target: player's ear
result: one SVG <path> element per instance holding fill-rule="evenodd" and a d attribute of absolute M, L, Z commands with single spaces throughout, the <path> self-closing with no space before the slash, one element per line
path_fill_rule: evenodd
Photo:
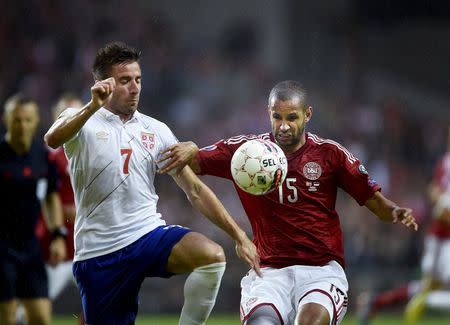
<path fill-rule="evenodd" d="M 312 114 L 312 110 L 313 112 L 312 106 L 310 106 L 306 108 L 305 111 L 305 122 L 309 122 L 310 118 L 311 120 Z"/>

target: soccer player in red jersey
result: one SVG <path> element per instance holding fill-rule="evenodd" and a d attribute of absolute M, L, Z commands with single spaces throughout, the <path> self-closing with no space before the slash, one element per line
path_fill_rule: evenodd
<path fill-rule="evenodd" d="M 450 291 L 437 291 L 447 288 L 450 283 L 450 178 L 450 129 L 449 127 L 448 140 L 448 147 L 447 151 L 441 158 L 435 168 L 433 179 L 430 186 L 429 193 L 430 200 L 433 205 L 433 219 L 424 243 L 424 253 L 422 259 L 422 273 L 423 273 L 421 290 L 413 296 L 406 306 L 405 315 L 405 320 L 409 323 L 414 323 L 420 318 L 424 311 L 426 306 L 450 309 Z"/>
<path fill-rule="evenodd" d="M 275 142 L 284 150 L 288 161 L 288 171 L 285 181 L 278 190 L 261 196 L 254 196 L 235 187 L 252 226 L 254 241 L 261 259 L 262 278 L 251 269 L 241 281 L 241 319 L 243 324 L 251 325 L 292 324 L 339 324 L 346 313 L 348 284 L 344 270 L 344 258 L 342 232 L 338 214 L 335 209 L 337 190 L 341 188 L 351 195 L 360 205 L 364 205 L 383 221 L 400 223 L 417 231 L 418 226 L 411 209 L 399 206 L 381 194 L 379 185 L 369 177 L 368 172 L 359 160 L 338 143 L 305 131 L 306 124 L 311 120 L 313 109 L 307 103 L 305 91 L 297 81 L 282 81 L 271 90 L 268 101 L 268 110 L 272 128 L 271 132 L 259 135 L 242 135 L 223 140 L 200 150 L 191 142 L 177 144 L 168 148 L 162 154 L 160 161 L 166 161 L 165 167 L 161 169 L 161 173 L 182 168 L 187 163 L 199 175 L 212 175 L 232 180 L 230 162 L 233 154 L 240 145 L 251 139 L 259 138 Z"/>
<path fill-rule="evenodd" d="M 450 170 L 450 128 L 449 130 L 449 146 L 447 151 L 439 160 L 434 170 L 433 178 L 429 187 L 428 195 L 431 203 L 433 218 L 424 241 L 424 250 L 421 263 L 422 275 L 421 281 L 413 281 L 393 289 L 379 293 L 373 296 L 369 293 L 361 293 L 359 316 L 361 325 L 369 324 L 380 310 L 402 304 L 408 303 L 405 310 L 405 319 L 407 323 L 412 324 L 418 321 L 427 307 L 445 309 L 450 309 L 450 291 L 448 287 L 450 283 Z"/>

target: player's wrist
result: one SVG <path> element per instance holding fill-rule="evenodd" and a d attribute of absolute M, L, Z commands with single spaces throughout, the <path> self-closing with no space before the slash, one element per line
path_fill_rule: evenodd
<path fill-rule="evenodd" d="M 235 239 L 236 244 L 241 244 L 248 240 L 250 240 L 245 232 L 246 231 L 241 230 L 237 232 Z"/>
<path fill-rule="evenodd" d="M 88 102 L 84 108 L 87 113 L 92 114 L 94 113 L 101 108 L 101 104 L 100 106 L 97 102 L 92 99 Z"/>
<path fill-rule="evenodd" d="M 63 225 L 52 230 L 51 235 L 51 241 L 52 241 L 59 238 L 64 239 L 66 239 L 68 236 L 68 229 Z"/>

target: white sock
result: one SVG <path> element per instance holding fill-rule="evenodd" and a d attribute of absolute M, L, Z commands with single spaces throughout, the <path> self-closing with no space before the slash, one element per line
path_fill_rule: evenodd
<path fill-rule="evenodd" d="M 426 305 L 432 308 L 446 309 L 450 309 L 450 291 L 438 290 L 440 291 L 431 291 L 426 298 Z"/>
<path fill-rule="evenodd" d="M 225 269 L 226 262 L 219 262 L 199 267 L 193 270 L 186 280 L 184 287 L 184 297 L 185 299 L 180 318 L 179 325 L 201 325 L 205 323 L 211 312 L 215 304 L 216 298 Z"/>

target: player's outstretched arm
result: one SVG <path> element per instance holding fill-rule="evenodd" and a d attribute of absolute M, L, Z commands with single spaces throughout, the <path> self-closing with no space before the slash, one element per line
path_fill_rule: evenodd
<path fill-rule="evenodd" d="M 377 191 L 365 204 L 366 207 L 382 220 L 387 221 L 394 223 L 400 222 L 407 227 L 415 230 L 416 232 L 418 229 L 418 225 L 416 221 L 410 208 L 400 207 L 392 201 L 384 197 L 381 193 Z"/>
<path fill-rule="evenodd" d="M 196 158 L 199 149 L 195 143 L 191 141 L 187 142 L 181 142 L 174 145 L 168 147 L 160 152 L 161 158 L 156 162 L 166 162 L 163 168 L 162 168 L 157 172 L 162 173 L 170 172 L 168 173 L 178 172 L 182 170 L 184 166 L 189 165 L 196 174 L 200 173 L 201 169 Z"/>
<path fill-rule="evenodd" d="M 60 146 L 75 136 L 80 130 L 91 116 L 99 109 L 107 103 L 115 88 L 115 82 L 114 78 L 109 78 L 104 80 L 96 82 L 91 88 L 91 101 L 74 114 L 70 115 L 64 113 L 57 119 L 44 136 L 44 139 L 47 144 L 54 149 Z"/>
<path fill-rule="evenodd" d="M 237 255 L 255 270 L 258 275 L 261 275 L 260 271 L 259 256 L 256 247 L 246 234 L 237 224 L 227 211 L 219 200 L 209 187 L 204 184 L 194 173 L 189 166 L 185 166 L 180 172 L 171 174 L 174 179 L 179 186 L 186 194 L 193 207 L 194 207 L 207 218 L 226 232 L 231 237 L 235 240 Z"/>

